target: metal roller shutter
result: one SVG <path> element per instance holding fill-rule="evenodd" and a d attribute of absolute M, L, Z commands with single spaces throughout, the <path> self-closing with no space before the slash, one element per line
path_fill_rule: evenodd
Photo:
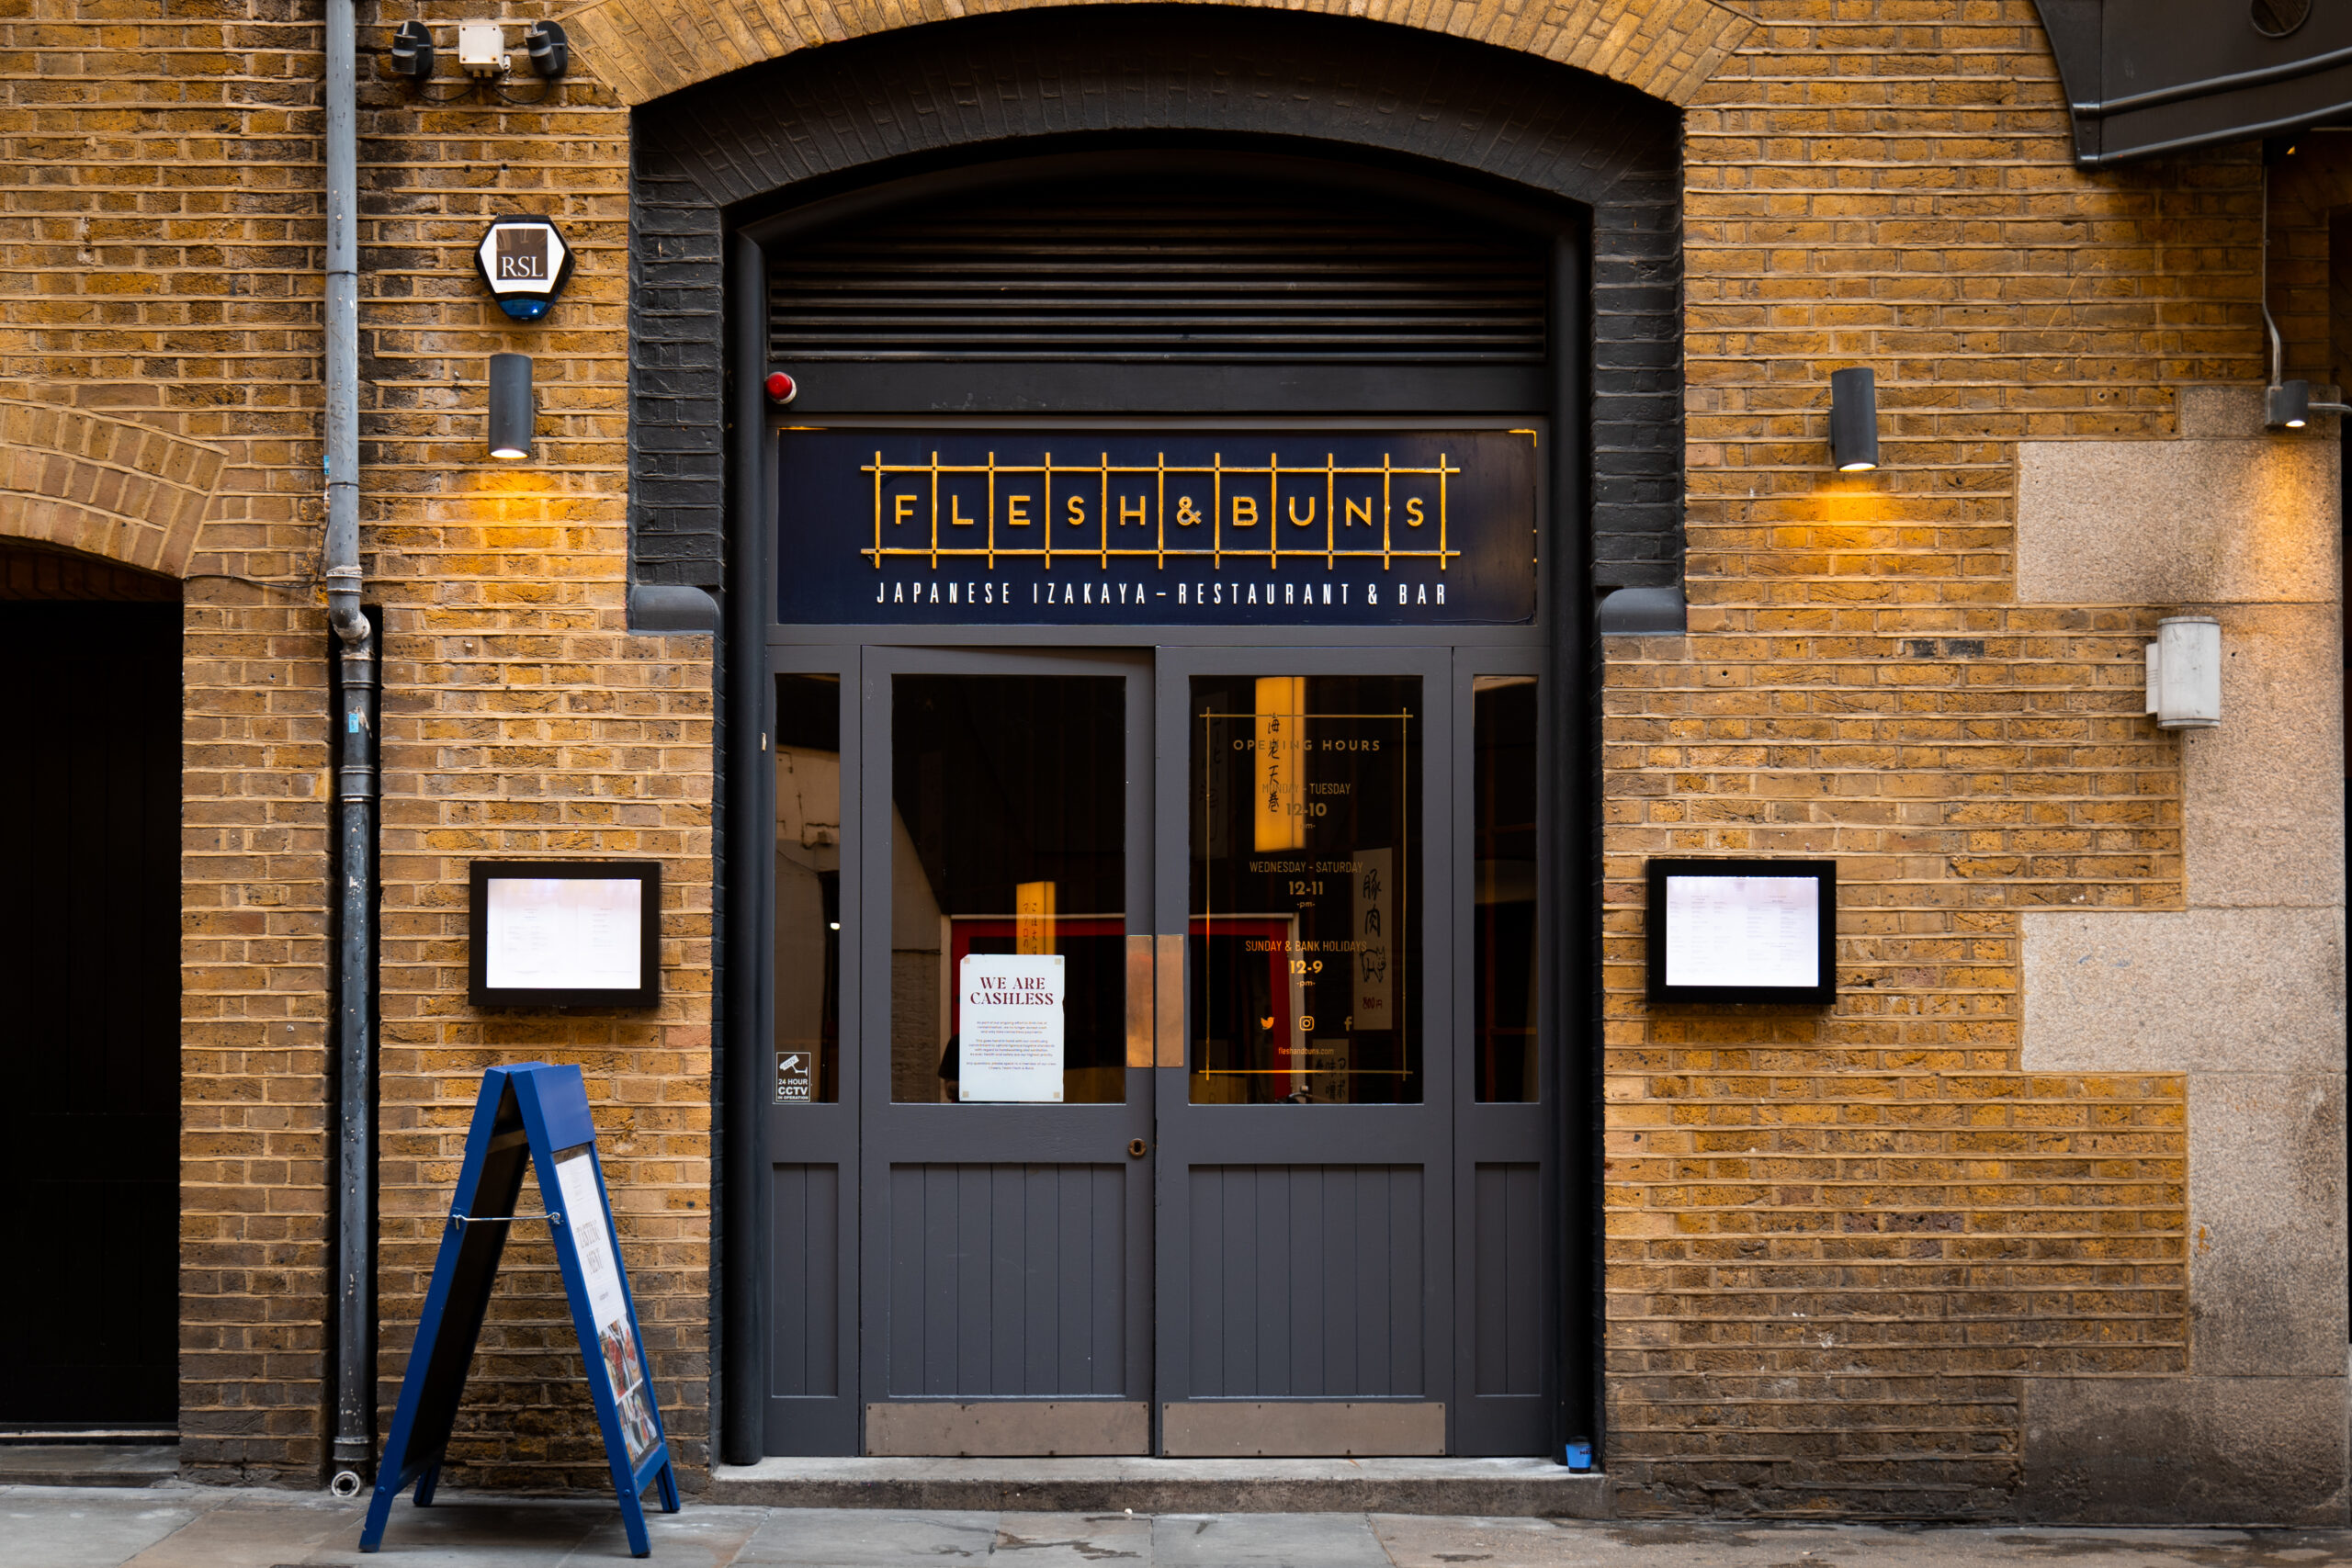
<path fill-rule="evenodd" d="M 1029 191 L 848 227 L 790 253 L 770 274 L 770 350 L 778 363 L 1018 361 L 1499 367 L 1541 364 L 1545 356 L 1546 251 L 1540 241 L 1425 211 L 1295 189 L 1256 186 L 1208 189 L 1196 181 Z"/>

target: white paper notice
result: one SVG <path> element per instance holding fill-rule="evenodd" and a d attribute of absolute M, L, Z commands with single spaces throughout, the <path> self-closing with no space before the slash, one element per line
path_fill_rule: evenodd
<path fill-rule="evenodd" d="M 487 884 L 487 947 L 484 982 L 490 988 L 638 990 L 640 985 L 642 882 L 635 878 L 492 878 Z"/>
<path fill-rule="evenodd" d="M 1726 876 L 1668 874 L 1666 879 L 1666 984 L 1670 987 L 1745 987 L 1808 988 L 1819 986 L 1819 881 L 1810 876 Z"/>
<path fill-rule="evenodd" d="M 959 1099 L 965 1101 L 1062 1101 L 1065 1051 L 1065 958 L 1057 955 L 966 955 L 960 962 L 958 977 Z"/>
<path fill-rule="evenodd" d="M 564 1227 L 569 1230 L 589 1297 L 590 1314 L 598 1330 L 598 1352 L 633 1462 L 643 1460 L 657 1439 L 640 1353 L 632 1331 L 617 1259 L 605 1222 L 601 1186 L 590 1146 L 558 1152 L 556 1165 Z"/>

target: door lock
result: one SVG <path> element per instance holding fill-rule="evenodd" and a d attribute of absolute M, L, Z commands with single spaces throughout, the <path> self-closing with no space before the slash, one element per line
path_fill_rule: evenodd
<path fill-rule="evenodd" d="M 1138 1137 L 1131 1140 L 1127 1146 L 1127 1152 L 1131 1157 L 1141 1158 L 1147 1154 L 1148 1145 L 1143 1138 Z"/>

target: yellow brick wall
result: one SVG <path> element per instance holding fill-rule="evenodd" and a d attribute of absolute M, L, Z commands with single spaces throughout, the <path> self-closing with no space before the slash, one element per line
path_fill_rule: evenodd
<path fill-rule="evenodd" d="M 674 1447 L 691 1471 L 704 1465 L 708 1340 L 712 712 L 709 638 L 633 637 L 626 633 L 627 119 L 585 74 L 548 89 L 545 105 L 505 105 L 486 92 L 420 110 L 405 87 L 384 81 L 363 86 L 362 363 L 371 406 L 363 422 L 368 592 L 387 611 L 382 733 L 381 1406 L 387 1426 L 483 1068 L 522 1059 L 578 1063 L 585 1072 L 622 1247 Z M 662 1002 L 657 1012 L 482 1013 L 467 1005 L 467 864 L 471 858 L 654 858 L 663 869 Z M 545 1227 L 518 1225 L 470 1381 L 454 1452 L 472 1483 L 606 1483 Z M 491 303 L 473 273 L 472 252 L 489 218 L 517 210 L 553 216 L 577 254 L 573 283 L 545 322 L 514 323 Z M 531 353 L 540 412 L 534 460 L 509 468 L 482 456 L 487 355 L 504 349 Z M 516 99 L 541 94 L 527 78 L 505 88 Z M 438 98 L 464 91 L 446 77 L 429 89 Z M 480 9 L 427 10 L 436 24 Z"/>
<path fill-rule="evenodd" d="M 572 79 L 535 107 L 472 97 L 425 108 L 363 70 L 363 540 L 370 601 L 384 611 L 380 1130 L 382 1425 L 386 1425 L 481 1068 L 537 1056 L 584 1066 L 650 1350 L 681 1458 L 701 1466 L 707 1341 L 711 713 L 709 639 L 625 634 L 626 117 L 591 76 Z M 313 8 L 248 0 L 169 13 L 108 0 L 22 0 L 0 20 L 0 404 L 43 412 L 39 440 L 161 473 L 188 527 L 148 536 L 88 506 L 65 513 L 16 473 L 0 526 L 112 554 L 186 575 L 182 1461 L 192 1478 L 316 1483 L 327 1462 L 329 998 L 327 651 L 321 582 L 321 32 Z M 664 863 L 663 1004 L 657 1014 L 482 1017 L 465 1006 L 465 861 L 488 854 L 651 857 Z M 545 1237 L 526 1233 L 511 1252 L 453 1457 L 499 1477 L 601 1483 L 603 1471 Z M 549 324 L 517 329 L 482 299 L 469 250 L 488 215 L 519 209 L 553 214 L 582 253 L 577 283 Z M 481 457 L 486 355 L 511 347 L 536 353 L 542 410 L 539 461 L 501 473 Z M 122 424 L 165 434 L 220 464 L 126 457 L 85 432 Z M 380 58 L 390 24 L 362 28 L 363 62 Z M 0 408 L 19 454 L 28 416 Z M 132 521 L 179 525 L 150 505 Z"/>
<path fill-rule="evenodd" d="M 1698 5 L 1700 44 L 1641 39 L 1687 112 L 1690 637 L 1613 645 L 1606 694 L 1611 1457 L 1633 1508 L 1709 1508 L 1731 1488 L 1762 1509 L 1952 1513 L 1995 1508 L 2014 1481 L 2023 1374 L 2177 1371 L 2185 1355 L 2182 1085 L 2177 1077 L 2029 1078 L 2018 1071 L 2018 908 L 2176 906 L 2181 899 L 2177 752 L 2133 718 L 2140 643 L 2161 607 L 2019 608 L 2011 583 L 2015 441 L 2172 434 L 2178 385 L 2256 377 L 2257 164 L 2245 149 L 2084 175 L 2071 168 L 2055 73 L 2027 0 Z M 362 86 L 365 537 L 370 597 L 386 614 L 381 1273 L 387 1416 L 480 1069 L 535 1055 L 584 1066 L 673 1435 L 699 1466 L 707 1341 L 711 668 L 707 640 L 625 635 L 627 111 L 591 49 L 545 103 L 419 103 L 385 77 Z M 314 1480 L 325 1461 L 326 638 L 319 584 L 319 29 L 311 12 L 254 0 L 162 17 L 125 0 L 11 0 L 0 25 L 0 401 L 74 409 L 172 434 L 223 458 L 187 563 L 184 1452 L 191 1475 Z M 1638 860 L 1647 852 L 1754 850 L 1837 853 L 1849 891 L 1837 1010 L 1651 1012 L 1638 999 Z M 464 861 L 486 853 L 656 856 L 665 863 L 664 1004 L 657 1016 L 484 1017 L 464 1004 Z M 526 1230 L 511 1253 L 456 1458 L 502 1480 L 599 1479 L 545 1241 Z M 582 251 L 576 282 L 549 323 L 515 328 L 483 300 L 466 253 L 488 215 L 549 212 Z M 544 406 L 538 462 L 498 473 L 480 455 L 486 355 L 531 348 Z M 1824 461 L 1827 370 L 1852 362 L 1878 367 L 1888 467 L 1838 479 Z M 1559 52 L 1489 4 L 1417 22 Z M 478 7 L 435 0 L 413 14 L 442 28 Z M 380 55 L 387 21 L 362 25 L 363 57 Z"/>
<path fill-rule="evenodd" d="M 1621 1507 L 1932 1516 L 2002 1512 L 2019 1477 L 2021 1378 L 2187 1370 L 2186 1102 L 2181 1077 L 2030 1076 L 2020 1071 L 2019 908 L 2178 907 L 2182 898 L 2179 750 L 2141 717 L 2142 648 L 2165 607 L 2018 606 L 2011 553 L 2018 440 L 2175 435 L 2178 386 L 2255 376 L 2258 165 L 2245 148 L 2087 176 L 2072 170 L 2056 73 L 2026 0 L 1998 4 L 1755 5 L 1761 29 L 1694 101 L 1686 120 L 1689 637 L 1613 643 L 1605 699 L 1608 1364 Z M 1642 1000 L 1642 858 L 1733 852 L 1837 856 L 1841 877 L 1840 1000 L 1834 1010 L 1650 1008 Z M 1883 468 L 1843 477 L 1826 464 L 1827 371 L 1852 363 L 1878 370 Z"/>

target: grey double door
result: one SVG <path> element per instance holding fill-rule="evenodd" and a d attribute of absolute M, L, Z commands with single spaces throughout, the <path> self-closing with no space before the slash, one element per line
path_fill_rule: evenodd
<path fill-rule="evenodd" d="M 1539 1452 L 1547 1445 L 1553 1356 L 1549 1118 L 1535 968 L 1535 679 L 1522 654 L 1438 649 L 1143 649 L 1062 653 L 865 648 L 842 651 L 834 674 L 779 681 L 777 1104 L 772 1115 L 771 1449 L 887 1454 L 1403 1454 Z M 838 850 L 825 871 L 825 740 L 787 716 L 838 692 Z M 821 951 L 842 997 L 813 1006 L 806 961 Z"/>

